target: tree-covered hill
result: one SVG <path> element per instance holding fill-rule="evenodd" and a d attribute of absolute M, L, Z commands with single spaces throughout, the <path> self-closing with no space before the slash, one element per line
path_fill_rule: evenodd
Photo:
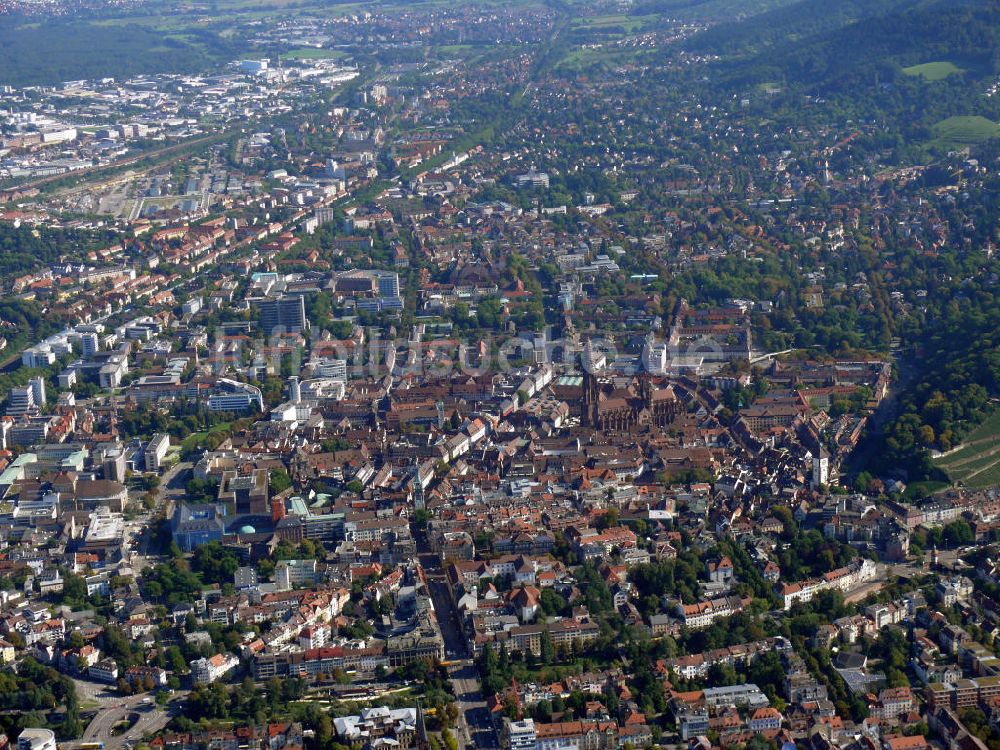
<path fill-rule="evenodd" d="M 724 77 L 733 82 L 750 83 L 764 81 L 802 84 L 815 93 L 854 89 L 859 82 L 890 84 L 903 67 L 938 60 L 954 60 L 977 76 L 987 76 L 1000 71 L 1000 4 L 987 0 L 959 2 L 936 0 L 801 0 L 795 4 L 737 22 L 721 24 L 695 36 L 687 43 L 692 50 L 722 55 Z"/>

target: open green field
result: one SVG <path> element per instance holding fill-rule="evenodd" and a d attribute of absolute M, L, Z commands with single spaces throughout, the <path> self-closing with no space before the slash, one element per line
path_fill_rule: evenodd
<path fill-rule="evenodd" d="M 907 75 L 914 76 L 920 76 L 925 80 L 930 82 L 943 80 L 951 75 L 966 72 L 961 68 L 949 61 L 933 61 L 904 68 L 903 67 L 902 72 Z"/>
<path fill-rule="evenodd" d="M 561 68 L 582 70 L 587 67 L 597 64 L 603 64 L 607 66 L 613 66 L 637 61 L 646 56 L 653 54 L 655 50 L 648 48 L 622 48 L 608 47 L 595 49 L 579 47 L 574 49 L 565 55 L 556 66 Z"/>
<path fill-rule="evenodd" d="M 961 482 L 971 488 L 980 488 L 1000 483 L 1000 412 L 997 412 L 970 434 L 965 442 L 960 448 L 934 460 L 935 465 L 947 473 L 952 482 Z"/>
<path fill-rule="evenodd" d="M 297 48 L 282 54 L 282 58 L 287 59 L 301 59 L 305 60 L 328 59 L 340 59 L 347 56 L 347 53 L 337 50 L 317 48 Z"/>
<path fill-rule="evenodd" d="M 204 13 L 211 12 L 212 16 L 218 13 L 235 12 L 242 13 L 249 10 L 264 10 L 269 11 L 282 8 L 290 9 L 297 15 L 304 11 L 318 11 L 324 17 L 339 17 L 372 10 L 373 3 L 366 0 L 349 3 L 331 3 L 324 0 L 214 0 L 214 10 L 209 2 L 191 3 L 190 8 Z M 455 0 L 409 0 L 407 3 L 399 2 L 379 3 L 379 10 L 390 15 L 397 11 L 402 12 L 414 6 L 449 6 L 455 4 Z M 476 0 L 476 4 L 485 6 L 500 5 L 532 5 L 536 3 L 532 0 Z"/>
<path fill-rule="evenodd" d="M 453 44 L 449 45 L 441 45 L 436 47 L 437 52 L 442 55 L 449 56 L 463 56 L 480 48 L 476 46 L 468 44 Z"/>
<path fill-rule="evenodd" d="M 932 130 L 935 136 L 934 143 L 944 147 L 960 147 L 978 144 L 995 137 L 1000 136 L 1000 125 L 984 117 L 977 116 L 953 116 L 939 122 L 932 126 Z"/>
<path fill-rule="evenodd" d="M 128 14 L 106 17 L 95 22 L 104 25 L 120 25 L 135 24 L 154 29 L 210 28 L 219 31 L 229 25 L 274 18 L 299 17 L 329 18 L 346 16 L 371 9 L 371 5 L 363 1 L 354 3 L 329 3 L 324 0 L 217 0 L 185 3 L 181 8 L 166 0 L 155 0 L 144 7 L 150 11 L 148 15 L 140 14 Z M 391 15 L 397 8 L 401 11 L 414 5 L 429 6 L 450 4 L 453 0 L 414 0 L 405 4 L 385 4 L 380 10 Z M 501 0 L 478 0 L 485 5 L 499 4 Z"/>
<path fill-rule="evenodd" d="M 577 16 L 572 21 L 572 27 L 579 29 L 602 29 L 610 27 L 621 27 L 626 33 L 631 34 L 655 26 L 661 18 L 656 14 L 634 15 L 614 14 L 599 16 Z"/>

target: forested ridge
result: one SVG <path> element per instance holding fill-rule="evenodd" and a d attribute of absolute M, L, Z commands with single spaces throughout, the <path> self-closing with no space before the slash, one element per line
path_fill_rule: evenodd
<path fill-rule="evenodd" d="M 987 0 L 969 0 L 957 3 L 938 0 L 848 0 L 838 3 L 806 0 L 740 22 L 718 24 L 686 42 L 691 51 L 719 55 L 721 59 L 713 66 L 715 85 L 742 91 L 765 83 L 789 89 L 773 103 L 790 105 L 802 94 L 829 97 L 846 115 L 858 117 L 889 117 L 905 129 L 907 138 L 917 140 L 930 134 L 917 129 L 953 115 L 979 114 L 995 121 L 1000 118 L 1000 104 L 981 95 L 986 82 L 1000 71 L 1000 4 Z M 933 61 L 952 61 L 959 72 L 945 80 L 928 81 L 905 73 L 903 68 Z"/>
<path fill-rule="evenodd" d="M 784 58 L 790 58 L 820 43 L 852 44 L 863 39 L 878 46 L 868 51 L 853 47 L 842 49 L 841 64 L 852 64 L 854 56 L 860 53 L 866 56 L 907 51 L 923 56 L 936 50 L 927 44 L 945 44 L 950 47 L 961 46 L 973 49 L 980 41 L 994 39 L 999 31 L 977 23 L 991 20 L 1000 10 L 992 0 L 844 0 L 832 3 L 822 0 L 800 0 L 795 3 L 736 22 L 719 24 L 692 38 L 686 45 L 691 49 L 723 55 L 740 55 L 750 58 L 765 50 Z M 996 58 L 997 50 L 984 46 L 979 50 L 985 58 Z"/>

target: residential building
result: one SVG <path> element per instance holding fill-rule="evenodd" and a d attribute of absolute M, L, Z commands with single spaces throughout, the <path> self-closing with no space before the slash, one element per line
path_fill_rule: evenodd
<path fill-rule="evenodd" d="M 192 661 L 189 665 L 194 682 L 200 684 L 206 684 L 214 682 L 224 676 L 239 664 L 238 658 L 232 654 L 217 654 L 209 658 L 203 658 Z"/>
<path fill-rule="evenodd" d="M 144 462 L 146 471 L 157 472 L 161 470 L 163 461 L 166 456 L 169 449 L 170 443 L 169 435 L 162 433 L 158 433 L 152 437 L 146 446 L 144 452 Z"/>

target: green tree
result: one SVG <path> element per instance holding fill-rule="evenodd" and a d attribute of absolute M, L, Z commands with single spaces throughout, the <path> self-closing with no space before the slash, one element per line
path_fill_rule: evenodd
<path fill-rule="evenodd" d="M 292 479 L 285 468 L 279 468 L 271 470 L 269 479 L 270 490 L 272 494 L 279 494 L 287 490 L 292 487 Z"/>
<path fill-rule="evenodd" d="M 540 656 L 542 663 L 548 666 L 553 664 L 555 660 L 555 650 L 551 635 L 547 629 L 542 631 L 540 638 Z"/>
<path fill-rule="evenodd" d="M 86 600 L 87 594 L 87 589 L 85 580 L 81 576 L 68 572 L 63 577 L 63 583 L 62 598 L 63 602 L 72 605 L 74 603 L 79 604 Z"/>

